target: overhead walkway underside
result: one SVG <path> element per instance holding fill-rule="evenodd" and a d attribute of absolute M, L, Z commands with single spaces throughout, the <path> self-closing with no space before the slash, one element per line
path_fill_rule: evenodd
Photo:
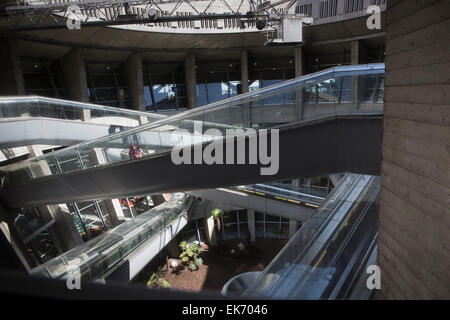
<path fill-rule="evenodd" d="M 265 182 L 277 180 L 324 175 L 340 172 L 347 172 L 376 175 L 380 173 L 382 118 L 382 84 L 384 65 L 369 65 L 338 67 L 288 81 L 183 113 L 158 121 L 20 163 L 1 168 L 2 185 L 0 198 L 5 207 L 14 208 L 32 205 L 83 201 L 155 193 L 197 190 Z M 235 137 L 225 139 L 220 135 L 228 128 L 239 128 L 243 130 L 263 127 L 279 130 L 278 166 L 273 155 L 271 164 L 248 164 L 250 135 L 242 135 L 237 139 L 245 137 L 246 164 L 236 164 L 237 145 Z M 166 145 L 161 138 L 159 147 L 155 148 L 153 138 L 151 147 L 145 147 L 150 135 L 156 132 L 180 140 L 183 151 L 187 153 L 193 147 L 203 153 L 208 148 L 221 146 L 226 157 L 229 145 L 234 151 L 234 160 L 227 164 L 174 164 L 171 157 L 173 145 Z M 142 145 L 146 154 L 143 158 L 131 160 L 110 156 L 115 150 L 127 154 L 130 144 Z M 277 112 L 264 112 L 277 101 L 283 101 L 279 114 L 291 113 L 289 123 L 267 125 Z M 196 124 L 202 124 L 208 129 L 214 128 L 217 135 L 196 130 Z M 263 175 L 261 169 L 274 165 L 273 174 Z M 256 141 L 260 142 L 265 135 L 264 130 L 256 130 Z M 200 138 L 203 143 L 197 144 L 195 138 L 187 142 L 182 141 L 186 135 Z M 60 165 L 75 158 L 74 165 L 66 166 Z M 313 105 L 305 105 L 304 100 L 316 100 Z M 255 115 L 254 110 L 260 110 L 259 120 Z M 269 142 L 268 151 L 274 152 Z M 267 140 L 271 141 L 271 131 Z"/>
<path fill-rule="evenodd" d="M 300 190 L 292 186 L 278 186 L 271 184 L 255 184 L 257 185 L 238 186 L 231 188 L 222 188 L 191 191 L 188 194 L 215 202 L 265 213 L 302 222 L 306 221 L 313 213 L 316 208 L 322 203 L 326 196 L 322 191 L 320 195 L 313 195 L 314 191 Z"/>

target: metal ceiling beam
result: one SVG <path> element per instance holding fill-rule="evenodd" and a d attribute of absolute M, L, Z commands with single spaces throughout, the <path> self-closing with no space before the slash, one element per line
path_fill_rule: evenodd
<path fill-rule="evenodd" d="M 205 14 L 184 16 L 163 16 L 155 18 L 141 18 L 131 17 L 127 18 L 125 17 L 114 20 L 86 21 L 80 21 L 80 28 L 93 27 L 106 26 L 125 25 L 140 24 L 157 23 L 200 20 L 221 19 L 253 19 L 256 17 L 252 14 L 241 14 L 223 14 L 209 15 Z M 44 30 L 63 29 L 67 29 L 66 20 L 61 21 L 56 21 L 50 24 L 38 24 L 16 25 L 0 26 L 0 32 L 23 31 Z M 258 17 L 269 18 L 269 16 L 264 14 L 262 15 L 258 15 Z"/>
<path fill-rule="evenodd" d="M 201 20 L 228 19 L 254 19 L 277 20 L 277 16 L 270 16 L 267 10 L 283 4 L 289 2 L 286 8 L 287 10 L 294 4 L 296 0 L 282 0 L 272 3 L 266 0 L 258 9 L 253 0 L 246 0 L 250 5 L 251 11 L 244 13 L 235 12 L 225 0 L 220 0 L 232 13 L 214 14 L 207 14 L 206 10 L 200 14 L 191 3 L 195 0 L 177 0 L 171 1 L 149 0 L 82 0 L 56 3 L 17 5 L 4 8 L 2 15 L 8 19 L 14 17 L 20 19 L 14 23 L 10 23 L 6 26 L 0 27 L 0 32 L 46 30 L 66 28 L 66 20 L 72 12 L 67 10 L 72 6 L 77 6 L 82 12 L 80 18 L 84 18 L 80 25 L 82 27 L 93 27 L 113 25 L 123 25 L 157 23 L 178 22 Z M 196 11 L 193 15 L 177 16 L 175 10 L 183 3 L 187 3 Z M 168 14 L 161 9 L 157 4 L 166 4 L 173 3 L 174 7 Z M 104 13 L 105 9 L 111 9 L 116 13 L 108 19 Z M 157 8 L 152 16 L 148 15 L 151 5 Z M 137 14 L 130 11 L 131 7 L 140 8 Z M 21 23 L 20 17 L 26 17 L 29 23 Z M 103 16 L 100 21 L 96 16 Z M 96 21 L 89 21 L 92 17 Z M 119 14 L 124 12 L 129 14 Z M 238 8 L 241 8 L 242 2 Z M 208 7 L 214 2 L 213 0 Z M 141 10 L 144 5 L 145 9 Z M 52 22 L 48 22 L 51 18 Z"/>

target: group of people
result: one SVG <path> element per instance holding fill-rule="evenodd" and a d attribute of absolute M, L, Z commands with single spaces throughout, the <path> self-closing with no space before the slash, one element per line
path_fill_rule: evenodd
<path fill-rule="evenodd" d="M 135 159 L 142 158 L 144 153 L 141 147 L 136 147 L 133 143 L 130 147 L 129 154 L 130 159 Z"/>

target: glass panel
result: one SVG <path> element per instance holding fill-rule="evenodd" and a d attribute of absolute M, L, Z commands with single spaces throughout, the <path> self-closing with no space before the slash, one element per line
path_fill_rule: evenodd
<path fill-rule="evenodd" d="M 186 113 L 182 113 L 160 121 L 117 133 L 86 143 L 60 150 L 50 154 L 24 161 L 20 163 L 2 167 L 1 174 L 6 177 L 9 183 L 21 183 L 28 179 L 32 179 L 54 173 L 50 170 L 46 170 L 44 166 L 52 164 L 55 157 L 62 162 L 61 167 L 62 172 L 68 172 L 84 168 L 129 160 L 126 156 L 132 144 L 142 147 L 146 155 L 154 155 L 171 150 L 176 140 L 182 140 L 185 145 L 197 144 L 203 141 L 222 138 L 221 134 L 213 133 L 204 136 L 205 128 L 214 128 L 223 135 L 227 128 L 242 127 L 251 123 L 245 119 L 251 120 L 252 127 L 277 127 L 281 124 L 297 123 L 342 114 L 363 114 L 367 112 L 378 114 L 382 114 L 382 103 L 378 102 L 380 98 L 380 91 L 375 83 L 382 83 L 381 78 L 384 71 L 384 64 L 374 64 L 337 67 L 277 84 L 222 101 L 216 102 L 202 108 L 196 108 Z M 265 101 L 280 101 L 302 89 L 308 90 L 315 103 L 303 105 L 303 118 L 285 110 L 294 111 L 292 107 L 288 108 L 274 109 L 269 105 L 264 105 Z M 350 84 L 351 99 L 357 99 L 362 96 L 365 100 L 372 99 L 371 103 L 358 100 L 354 103 L 348 104 L 339 102 L 339 92 L 343 83 Z M 108 159 L 100 165 L 95 158 L 95 152 L 87 152 L 95 148 L 103 149 Z M 176 131 L 181 128 L 192 128 L 197 130 L 182 133 Z M 81 159 L 76 159 L 77 151 L 83 150 Z M 247 109 L 249 102 L 253 106 Z M 243 115 L 249 113 L 248 117 Z M 365 79 L 370 76 L 370 80 Z"/>
<path fill-rule="evenodd" d="M 183 216 L 186 218 L 186 213 L 192 203 L 192 198 L 186 195 L 179 193 L 174 193 L 169 201 L 142 214 L 131 221 L 127 221 L 115 228 L 63 254 L 36 268 L 31 271 L 32 275 L 38 274 L 55 279 L 67 277 L 68 273 L 72 270 L 80 270 L 83 279 L 95 280 L 101 278 L 109 270 L 131 253 L 143 243 L 158 232 L 162 230 L 167 224 Z"/>
<path fill-rule="evenodd" d="M 287 298 L 314 299 L 336 297 L 343 292 L 347 292 L 354 278 L 348 276 L 355 274 L 348 272 L 349 268 L 357 269 L 365 258 L 376 236 L 378 228 L 377 213 L 380 177 L 347 174 L 322 205 L 311 218 L 307 221 L 282 250 L 275 260 L 268 266 L 261 276 L 249 289 L 246 294 L 276 298 Z M 268 235 L 272 232 L 268 225 Z"/>

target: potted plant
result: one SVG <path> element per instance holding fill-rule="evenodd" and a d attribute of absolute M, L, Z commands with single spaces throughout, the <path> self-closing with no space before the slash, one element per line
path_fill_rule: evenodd
<path fill-rule="evenodd" d="M 193 271 L 197 270 L 199 266 L 203 264 L 203 260 L 200 256 L 201 253 L 205 251 L 205 248 L 196 243 L 187 243 L 186 241 L 182 241 L 179 246 L 181 247 L 182 251 L 180 255 L 181 261 L 185 264 Z"/>
<path fill-rule="evenodd" d="M 163 278 L 163 274 L 160 267 L 155 273 L 154 272 L 147 283 L 147 286 L 151 288 L 170 288 L 171 286 L 169 282 L 165 279 Z"/>
<path fill-rule="evenodd" d="M 217 209 L 213 209 L 211 213 L 214 219 L 215 219 L 217 223 L 217 227 L 219 234 L 221 230 L 221 222 L 220 218 L 223 216 L 224 212 L 220 209 L 216 208 Z"/>

